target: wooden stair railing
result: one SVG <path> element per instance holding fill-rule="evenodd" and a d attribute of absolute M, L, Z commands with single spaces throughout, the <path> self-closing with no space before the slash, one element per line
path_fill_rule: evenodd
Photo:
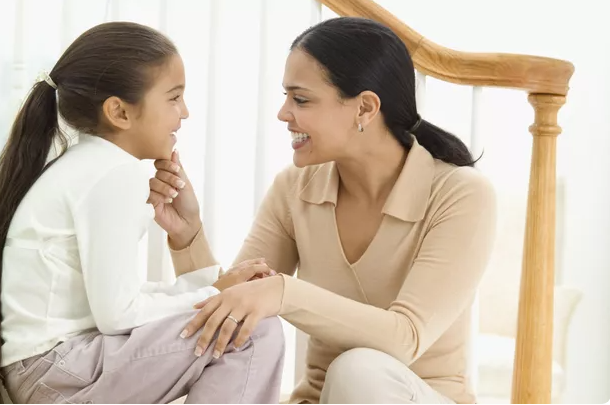
<path fill-rule="evenodd" d="M 551 403 L 554 264 L 555 245 L 556 139 L 562 129 L 557 123 L 558 110 L 565 104 L 569 81 L 574 71 L 574 65 L 567 61 L 535 56 L 499 53 L 467 53 L 446 48 L 430 41 L 412 29 L 388 11 L 371 0 L 320 0 L 321 3 L 339 15 L 370 18 L 388 26 L 404 41 L 411 54 L 416 70 L 443 81 L 464 85 L 505 88 L 523 90 L 528 93 L 528 99 L 535 112 L 534 123 L 528 128 L 533 136 L 522 271 L 519 302 L 518 323 L 511 399 L 513 403 Z"/>

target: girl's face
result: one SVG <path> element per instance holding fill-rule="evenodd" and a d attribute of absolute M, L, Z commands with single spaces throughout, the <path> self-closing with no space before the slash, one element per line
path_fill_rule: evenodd
<path fill-rule="evenodd" d="M 184 100 L 185 82 L 185 72 L 182 58 L 176 54 L 165 66 L 159 69 L 156 75 L 154 84 L 146 94 L 141 103 L 141 113 L 135 122 L 134 141 L 138 141 L 140 153 L 149 159 L 170 158 L 176 141 L 176 133 L 180 129 L 182 120 L 188 118 L 189 113 Z"/>
<path fill-rule="evenodd" d="M 116 100 L 116 110 L 109 98 L 104 108 L 105 114 L 118 130 L 111 140 L 128 152 L 140 159 L 170 159 L 176 140 L 176 133 L 180 129 L 182 120 L 188 118 L 189 113 L 183 97 L 185 86 L 185 73 L 182 59 L 179 55 L 175 55 L 161 67 L 152 70 L 153 84 L 138 105 L 129 105 Z"/>

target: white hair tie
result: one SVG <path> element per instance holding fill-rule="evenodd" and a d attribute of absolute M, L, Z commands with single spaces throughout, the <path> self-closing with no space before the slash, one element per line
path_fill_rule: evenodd
<path fill-rule="evenodd" d="M 47 71 L 41 71 L 38 76 L 37 78 L 37 82 L 45 81 L 47 84 L 55 90 L 58 88 L 56 84 L 52 79 Z"/>

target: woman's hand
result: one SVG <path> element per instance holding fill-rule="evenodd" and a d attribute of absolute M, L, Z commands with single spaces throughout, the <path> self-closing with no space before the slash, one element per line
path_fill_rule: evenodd
<path fill-rule="evenodd" d="M 268 267 L 263 257 L 258 259 L 248 260 L 240 263 L 230 269 L 222 275 L 219 278 L 213 285 L 215 287 L 220 291 L 224 291 L 226 289 L 238 284 L 253 280 L 267 277 L 276 274 L 276 272 Z"/>
<path fill-rule="evenodd" d="M 235 330 L 241 323 L 241 328 L 233 343 L 238 348 L 244 344 L 258 324 L 264 318 L 274 316 L 279 313 L 284 291 L 284 282 L 282 276 L 274 276 L 236 285 L 196 305 L 195 309 L 202 309 L 189 323 L 180 336 L 184 338 L 190 337 L 203 327 L 201 335 L 198 340 L 195 355 L 200 356 L 206 349 L 212 340 L 216 331 L 220 328 L 219 334 L 212 357 L 218 358 L 225 350 Z"/>
<path fill-rule="evenodd" d="M 168 233 L 170 246 L 177 250 L 183 249 L 190 244 L 202 225 L 199 213 L 199 205 L 192 186 L 181 164 L 178 152 L 174 150 L 170 160 L 155 160 L 155 166 L 157 170 L 154 178 L 150 179 L 150 194 L 147 202 L 153 205 L 155 212 L 155 221 Z"/>

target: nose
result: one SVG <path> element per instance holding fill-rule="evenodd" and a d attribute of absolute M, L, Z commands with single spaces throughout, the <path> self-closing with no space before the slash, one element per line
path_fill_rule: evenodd
<path fill-rule="evenodd" d="M 186 119 L 190 116 L 188 108 L 185 102 L 184 101 L 181 110 L 181 119 Z"/>
<path fill-rule="evenodd" d="M 278 120 L 282 121 L 283 122 L 288 122 L 292 120 L 294 118 L 287 105 L 287 103 L 284 103 L 278 112 L 277 116 Z"/>

